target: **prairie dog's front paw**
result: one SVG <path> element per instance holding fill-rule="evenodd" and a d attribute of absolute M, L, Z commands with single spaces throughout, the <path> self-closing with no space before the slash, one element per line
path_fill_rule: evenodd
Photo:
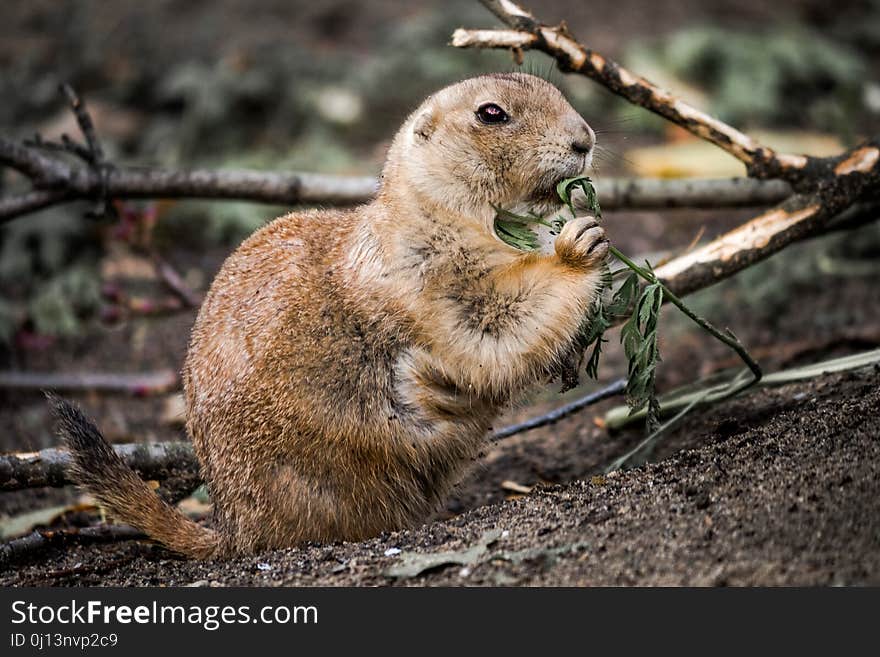
<path fill-rule="evenodd" d="M 594 217 L 590 216 L 586 216 L 573 219 L 567 222 L 555 242 L 555 249 L 558 256 L 564 263 L 577 268 L 590 269 L 604 261 L 607 255 L 609 242 L 603 230 Z"/>

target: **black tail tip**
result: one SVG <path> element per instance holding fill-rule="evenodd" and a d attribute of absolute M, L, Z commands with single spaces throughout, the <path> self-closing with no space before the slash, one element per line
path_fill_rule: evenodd
<path fill-rule="evenodd" d="M 56 422 L 56 432 L 61 438 L 64 443 L 73 453 L 75 458 L 83 460 L 87 454 L 93 459 L 98 458 L 104 458 L 112 454 L 112 449 L 103 437 L 95 425 L 76 404 L 65 399 L 52 392 L 44 392 Z"/>
<path fill-rule="evenodd" d="M 54 392 L 50 391 L 43 391 L 51 410 L 52 415 L 56 422 L 58 430 L 65 435 L 73 428 L 89 422 L 79 407 L 73 403 L 63 398 Z"/>
<path fill-rule="evenodd" d="M 65 405 L 72 406 L 72 404 L 64 399 L 55 392 L 50 390 L 41 390 L 50 407 L 53 416 L 57 419 L 62 410 Z"/>

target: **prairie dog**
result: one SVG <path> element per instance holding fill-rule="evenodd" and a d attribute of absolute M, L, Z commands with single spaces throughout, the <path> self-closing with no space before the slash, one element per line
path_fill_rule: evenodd
<path fill-rule="evenodd" d="M 72 405 L 56 403 L 62 433 L 75 456 L 76 478 L 116 519 L 136 527 L 174 551 L 195 558 L 223 557 L 291 546 L 304 541 L 358 540 L 423 521 L 441 502 L 479 452 L 491 424 L 513 397 L 546 377 L 570 345 L 597 291 L 608 246 L 603 231 L 590 216 L 569 220 L 550 249 L 525 254 L 505 244 L 494 234 L 495 207 L 525 208 L 543 215 L 560 209 L 554 184 L 588 167 L 596 136 L 553 84 L 526 74 L 493 74 L 462 81 L 433 94 L 406 120 L 391 144 L 376 200 L 357 209 L 296 212 L 281 217 L 251 235 L 227 260 L 213 282 L 196 321 L 184 370 L 188 428 L 216 509 L 213 530 L 193 522 L 162 501 L 117 458 L 95 427 Z"/>

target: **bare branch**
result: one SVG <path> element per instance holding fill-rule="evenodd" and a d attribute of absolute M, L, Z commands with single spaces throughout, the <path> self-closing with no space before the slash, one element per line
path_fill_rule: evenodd
<path fill-rule="evenodd" d="M 47 448 L 37 452 L 0 454 L 0 491 L 9 491 L 40 487 L 61 487 L 75 483 L 68 475 L 71 459 L 68 450 L 56 448 Z M 157 443 L 137 443 L 114 445 L 114 451 L 146 480 L 161 480 L 198 473 L 199 467 L 191 446 L 188 442 L 161 442 Z"/>
<path fill-rule="evenodd" d="M 482 0 L 480 1 L 513 30 L 476 30 L 458 29 L 453 33 L 452 46 L 525 50 L 532 49 L 541 50 L 556 58 L 561 69 L 582 74 L 598 82 L 613 92 L 640 106 L 662 116 L 702 138 L 712 142 L 749 166 L 759 159 L 775 158 L 776 154 L 743 133 L 693 107 L 645 79 L 632 73 L 617 63 L 579 44 L 569 33 L 564 24 L 554 27 L 541 24 L 529 12 L 510 1 Z"/>
<path fill-rule="evenodd" d="M 0 371 L 0 389 L 78 391 L 86 390 L 108 392 L 121 392 L 143 397 L 160 394 L 179 388 L 180 383 L 179 377 L 176 372 L 170 370 L 147 373 L 126 374 L 122 373 L 104 373 L 88 372 L 76 373 L 12 371 Z"/>
<path fill-rule="evenodd" d="M 702 247 L 675 258 L 656 268 L 655 273 L 674 293 L 681 296 L 711 286 L 776 253 L 790 244 L 826 233 L 854 229 L 880 219 L 880 202 L 857 203 L 839 213 L 835 212 L 836 204 L 824 203 L 820 194 L 809 195 L 797 195 L 717 238 Z"/>
<path fill-rule="evenodd" d="M 594 184 L 603 210 L 681 208 L 705 208 L 709 209 L 764 206 L 779 202 L 789 197 L 792 192 L 790 185 L 780 180 L 758 180 L 745 178 L 702 179 L 698 178 L 670 179 L 635 178 L 606 178 L 594 180 Z M 583 196 L 579 189 L 575 194 L 575 203 Z"/>
<path fill-rule="evenodd" d="M 191 289 L 183 279 L 176 269 L 156 252 L 152 252 L 151 256 L 157 275 L 167 288 L 171 291 L 183 302 L 186 307 L 192 308 L 196 308 L 200 306 L 202 301 L 202 297 Z"/>
<path fill-rule="evenodd" d="M 581 74 L 594 80 L 612 92 L 679 125 L 693 134 L 718 146 L 744 163 L 751 177 L 762 178 L 783 178 L 794 184 L 803 179 L 805 173 L 822 159 L 803 155 L 780 154 L 729 125 L 692 106 L 642 77 L 632 73 L 616 62 L 584 46 L 575 40 L 564 23 L 554 27 L 543 24 L 529 12 L 511 0 L 479 0 L 510 29 L 490 30 L 457 29 L 452 35 L 452 45 L 458 47 L 496 48 L 513 50 L 517 53 L 528 49 L 540 50 L 555 58 L 560 69 Z"/>
<path fill-rule="evenodd" d="M 654 270 L 657 275 L 675 294 L 683 295 L 708 286 L 732 275 L 780 250 L 790 243 L 811 233 L 829 217 L 821 202 L 815 198 L 796 196 L 788 201 L 756 217 L 705 245 L 670 261 Z"/>
<path fill-rule="evenodd" d="M 286 205 L 303 204 L 352 205 L 369 201 L 378 187 L 375 178 L 306 173 L 288 173 L 248 170 L 204 170 L 178 171 L 154 169 L 115 168 L 108 172 L 107 191 L 111 198 L 182 198 L 229 199 Z M 743 178 L 665 180 L 659 179 L 605 178 L 595 182 L 605 210 L 627 209 L 706 208 L 759 206 L 779 201 L 790 195 L 790 187 L 781 181 L 760 181 Z M 50 206 L 77 200 L 94 199 L 101 185 L 92 172 L 73 169 L 59 189 L 32 192 L 8 199 L 0 199 L 0 223 Z M 0 162 L 11 163 L 3 159 L 2 148 L 4 140 L 0 137 Z M 56 168 L 51 163 L 46 169 L 50 172 Z"/>
<path fill-rule="evenodd" d="M 0 201 L 0 223 L 54 204 L 78 200 L 98 200 L 100 214 L 110 198 L 181 198 L 236 199 L 287 205 L 304 204 L 348 205 L 363 202 L 376 194 L 377 180 L 371 177 L 339 176 L 292 172 L 265 172 L 242 170 L 201 170 L 181 171 L 116 166 L 106 161 L 91 118 L 83 102 L 67 84 L 61 88 L 67 98 L 86 141 L 86 145 L 78 144 L 65 134 L 61 143 L 47 142 L 38 137 L 22 144 L 0 137 L 0 164 L 13 168 L 28 178 L 36 190 L 50 190 L 54 193 L 24 195 Z M 84 162 L 86 166 L 69 164 L 64 157 L 71 155 Z"/>
<path fill-rule="evenodd" d="M 0 163 L 15 169 L 30 179 L 33 185 L 39 189 L 65 184 L 71 177 L 71 167 L 59 159 L 48 157 L 32 146 L 18 144 L 10 140 L 0 137 Z"/>
<path fill-rule="evenodd" d="M 91 117 L 86 108 L 84 103 L 69 84 L 62 84 L 60 88 L 67 99 L 76 118 L 79 127 L 86 141 L 85 149 L 76 149 L 67 136 L 63 135 L 63 141 L 75 150 L 83 158 L 95 165 L 101 165 L 104 161 L 104 153 L 94 127 Z"/>
<path fill-rule="evenodd" d="M 55 204 L 77 200 L 98 200 L 106 187 L 107 198 L 181 198 L 232 199 L 284 205 L 309 204 L 349 205 L 363 202 L 375 195 L 377 180 L 371 177 L 341 176 L 294 172 L 267 172 L 248 170 L 172 170 L 126 167 L 113 167 L 106 171 L 106 181 L 99 172 L 86 166 L 72 167 L 58 157 L 51 158 L 39 152 L 36 147 L 24 147 L 0 137 L 0 163 L 15 168 L 30 178 L 38 189 L 51 188 L 52 194 L 30 199 L 26 203 L 19 199 L 0 201 L 0 222 Z"/>
<path fill-rule="evenodd" d="M 0 223 L 6 218 L 12 218 L 35 212 L 48 207 L 62 203 L 68 200 L 68 193 L 62 190 L 36 190 L 27 193 L 0 200 Z"/>

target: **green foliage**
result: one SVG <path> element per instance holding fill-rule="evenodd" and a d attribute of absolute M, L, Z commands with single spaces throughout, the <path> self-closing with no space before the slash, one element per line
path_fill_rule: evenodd
<path fill-rule="evenodd" d="M 612 319 L 614 315 L 613 307 L 614 301 L 609 305 L 604 302 L 605 291 L 611 288 L 613 281 L 610 270 L 606 267 L 603 273 L 600 285 L 600 291 L 580 329 L 579 343 L 585 351 L 592 344 L 593 348 L 585 367 L 586 374 L 593 379 L 598 378 L 598 367 L 604 341 L 604 334 L 613 324 Z M 617 300 L 620 296 L 620 289 L 613 299 Z"/>
<path fill-rule="evenodd" d="M 612 295 L 613 276 L 607 268 L 603 274 L 597 296 L 580 328 L 580 335 L 574 340 L 581 354 L 592 347 L 585 369 L 589 377 L 597 378 L 605 331 L 614 325 L 616 318 L 623 317 L 632 308 L 632 313 L 622 327 L 621 339 L 628 362 L 627 400 L 633 410 L 647 408 L 647 427 L 652 432 L 659 424 L 659 405 L 655 391 L 655 375 L 660 356 L 658 345 L 658 328 L 660 312 L 664 296 L 664 289 L 647 263 L 645 269 L 639 268 L 625 260 L 632 271 Z M 559 231 L 567 220 L 562 215 L 548 223 L 539 217 L 519 215 L 496 207 L 495 228 L 499 238 L 518 249 L 528 251 L 538 248 L 538 239 L 531 227 L 540 222 Z M 598 219 L 601 215 L 597 194 L 589 177 L 578 176 L 560 181 L 556 188 L 558 196 L 568 208 L 573 219 L 575 212 L 571 195 L 576 188 L 584 193 L 590 213 Z M 564 381 L 575 377 L 565 369 L 562 373 Z M 649 283 L 640 291 L 639 278 L 645 278 Z"/>
<path fill-rule="evenodd" d="M 631 50 L 627 59 L 635 70 L 663 67 L 682 80 L 696 85 L 708 93 L 711 104 L 707 109 L 730 123 L 810 127 L 844 132 L 862 110 L 862 87 L 867 73 L 865 61 L 856 51 L 843 46 L 820 33 L 801 28 L 790 28 L 768 33 L 738 31 L 711 27 L 699 27 L 679 31 L 657 46 L 638 46 Z"/>
<path fill-rule="evenodd" d="M 557 184 L 556 189 L 557 194 L 562 201 L 569 209 L 573 218 L 575 214 L 573 202 L 571 198 L 571 194 L 575 189 L 580 188 L 585 195 L 590 213 L 598 219 L 602 217 L 597 194 L 592 184 L 592 180 L 587 176 L 578 176 L 570 178 L 564 179 Z"/>
<path fill-rule="evenodd" d="M 658 325 L 663 296 L 663 289 L 659 281 L 646 285 L 635 306 L 634 311 L 621 328 L 621 339 L 628 362 L 627 400 L 631 409 L 647 408 L 647 427 L 649 432 L 653 432 L 659 425 L 659 415 L 660 409 L 655 390 L 655 376 L 657 364 L 661 361 L 658 345 Z M 638 273 L 633 273 L 627 278 L 635 279 L 634 286 L 638 285 Z"/>
<path fill-rule="evenodd" d="M 98 276 L 93 266 L 87 263 L 78 263 L 61 271 L 38 286 L 33 297 L 28 301 L 28 315 L 37 333 L 45 335 L 67 336 L 76 334 L 80 327 L 80 317 L 89 313 L 96 309 L 100 300 Z"/>
<path fill-rule="evenodd" d="M 590 361 L 590 370 L 595 376 L 604 331 L 610 324 L 610 317 L 624 316 L 628 308 L 634 308 L 621 329 L 621 338 L 628 361 L 627 401 L 632 413 L 644 408 L 648 437 L 634 450 L 617 461 L 621 464 L 660 436 L 697 404 L 720 401 L 738 393 L 761 379 L 761 369 L 730 331 L 720 332 L 707 321 L 695 313 L 659 281 L 648 262 L 643 269 L 611 245 L 608 251 L 624 264 L 631 272 L 608 306 L 602 309 L 606 289 L 600 290 L 598 301 L 591 314 L 599 324 L 593 332 L 595 345 Z M 655 382 L 656 367 L 660 360 L 658 345 L 658 327 L 660 313 L 664 297 L 700 327 L 735 351 L 748 367 L 715 392 L 703 389 L 694 401 L 669 422 L 660 426 L 661 407 L 656 393 Z M 600 217 L 597 196 L 588 177 L 582 176 L 561 181 L 556 190 L 574 218 L 575 214 L 570 192 L 576 187 L 582 188 L 593 213 Z M 647 283 L 634 303 L 640 278 Z"/>
<path fill-rule="evenodd" d="M 494 225 L 497 236 L 503 241 L 509 245 L 519 250 L 527 251 L 536 250 L 539 246 L 538 237 L 532 229 L 526 223 L 504 217 L 500 212 L 495 219 Z"/>
<path fill-rule="evenodd" d="M 659 405 L 655 389 L 656 367 L 660 360 L 658 341 L 658 328 L 660 312 L 663 300 L 663 287 L 655 277 L 650 265 L 646 262 L 646 270 L 631 267 L 631 272 L 608 302 L 606 298 L 613 278 L 610 274 L 603 277 L 602 286 L 588 318 L 591 324 L 582 342 L 585 348 L 593 346 L 586 370 L 589 376 L 596 378 L 605 331 L 613 325 L 615 318 L 624 316 L 631 307 L 632 313 L 622 327 L 620 337 L 628 361 L 627 402 L 633 411 L 643 408 L 647 408 L 647 428 L 650 433 L 659 426 Z M 578 187 L 584 193 L 588 209 L 597 219 L 602 217 L 597 194 L 590 178 L 585 176 L 579 176 L 561 181 L 555 190 L 574 218 L 575 212 L 571 194 Z M 639 281 L 648 271 L 648 284 L 639 294 Z"/>
<path fill-rule="evenodd" d="M 547 226 L 553 235 L 558 234 L 565 222 L 561 217 L 548 221 L 534 214 L 520 215 L 499 207 L 495 207 L 496 215 L 494 222 L 496 234 L 502 241 L 519 250 L 528 251 L 537 250 L 540 246 L 540 241 L 533 227 L 539 225 Z"/>
<path fill-rule="evenodd" d="M 78 216 L 72 216 L 62 209 L 44 212 L 24 220 L 9 223 L 0 229 L 0 287 L 4 292 L 4 297 L 0 303 L 0 344 L 9 344 L 16 330 L 27 320 L 37 332 L 46 335 L 71 335 L 79 330 L 82 317 L 97 308 L 99 301 L 99 285 L 97 272 L 95 268 L 97 247 L 91 240 L 90 220 Z"/>

